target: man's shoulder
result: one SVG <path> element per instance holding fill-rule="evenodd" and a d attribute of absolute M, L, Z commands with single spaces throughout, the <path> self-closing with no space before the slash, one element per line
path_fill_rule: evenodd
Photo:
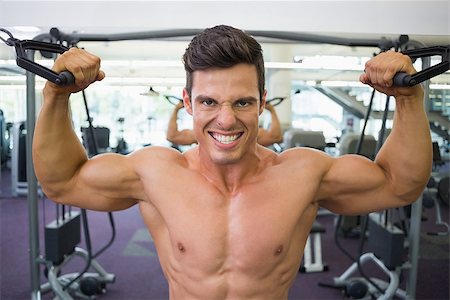
<path fill-rule="evenodd" d="M 293 147 L 295 148 L 290 148 L 285 150 L 279 154 L 279 158 L 282 159 L 286 160 L 295 159 L 325 159 L 329 156 L 324 152 L 320 150 L 312 148 L 304 147 Z"/>
<path fill-rule="evenodd" d="M 148 146 L 135 151 L 129 156 L 135 163 L 140 164 L 145 164 L 146 162 L 150 162 L 154 165 L 155 164 L 170 164 L 179 162 L 184 159 L 184 155 L 177 150 L 173 148 L 161 146 Z"/>
<path fill-rule="evenodd" d="M 316 149 L 304 147 L 296 147 L 285 150 L 278 155 L 277 160 L 278 164 L 293 167 L 301 171 L 311 168 L 317 171 L 322 170 L 327 170 L 333 161 L 333 158 L 324 152 Z"/>

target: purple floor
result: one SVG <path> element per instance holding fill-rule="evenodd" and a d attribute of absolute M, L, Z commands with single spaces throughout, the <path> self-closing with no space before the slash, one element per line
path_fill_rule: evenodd
<path fill-rule="evenodd" d="M 98 257 L 98 261 L 107 271 L 116 275 L 116 282 L 107 286 L 107 293 L 98 297 L 98 299 L 136 300 L 149 299 L 168 299 L 168 289 L 166 281 L 162 274 L 154 248 L 139 214 L 137 206 L 125 211 L 114 213 L 117 235 L 113 245 Z M 26 197 L 11 197 L 10 170 L 4 170 L 1 174 L 0 211 L 0 300 L 19 299 L 30 299 L 30 261 L 28 253 L 29 242 L 28 229 L 28 210 Z M 434 224 L 434 209 L 426 209 L 425 214 L 427 219 L 422 222 L 420 254 L 416 299 L 449 299 L 449 236 L 430 236 L 425 233 L 441 229 Z M 318 216 L 318 221 L 326 227 L 326 233 L 322 234 L 323 258 L 329 267 L 329 272 L 299 274 L 292 287 L 289 299 L 344 299 L 340 290 L 318 287 L 319 282 L 329 283 L 334 276 L 339 276 L 352 262 L 338 250 L 333 238 L 335 216 Z M 88 212 L 94 251 L 105 244 L 110 236 L 110 227 L 105 213 Z M 43 226 L 55 218 L 55 205 L 47 200 L 39 199 L 40 244 L 41 254 L 44 254 Z M 341 240 L 344 247 L 354 252 L 359 240 L 346 238 Z M 68 273 L 80 270 L 83 266 L 83 261 L 74 259 L 67 267 Z M 442 206 L 443 220 L 449 221 L 449 206 Z M 53 295 L 50 293 L 43 295 L 42 299 L 52 299 Z M 400 286 L 404 288 L 407 274 Z M 47 279 L 41 274 L 42 283 Z M 85 247 L 83 242 L 80 247 Z M 371 271 L 369 266 L 369 276 Z"/>

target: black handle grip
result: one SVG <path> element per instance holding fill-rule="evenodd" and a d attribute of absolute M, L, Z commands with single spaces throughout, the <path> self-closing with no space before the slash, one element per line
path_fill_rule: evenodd
<path fill-rule="evenodd" d="M 71 73 L 67 71 L 62 71 L 58 76 L 55 83 L 60 86 L 64 86 L 71 85 L 75 83 L 75 79 L 72 73 Z"/>
<path fill-rule="evenodd" d="M 413 80 L 411 76 L 406 73 L 402 72 L 400 72 L 396 74 L 393 79 L 393 85 L 396 86 L 402 86 L 406 87 L 409 86 L 413 86 L 416 84 L 415 80 Z"/>

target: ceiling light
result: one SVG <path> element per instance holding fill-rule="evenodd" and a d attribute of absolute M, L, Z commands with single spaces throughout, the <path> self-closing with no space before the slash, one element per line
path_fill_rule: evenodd
<path fill-rule="evenodd" d="M 26 33 L 36 33 L 41 31 L 41 29 L 37 27 L 33 26 L 14 26 L 12 27 L 14 31 Z"/>
<path fill-rule="evenodd" d="M 148 91 L 144 93 L 140 93 L 140 95 L 147 96 L 157 97 L 159 96 L 159 92 L 155 91 L 151 85 Z"/>

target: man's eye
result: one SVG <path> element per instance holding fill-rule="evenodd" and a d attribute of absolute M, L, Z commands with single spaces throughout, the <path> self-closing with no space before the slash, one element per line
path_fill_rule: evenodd
<path fill-rule="evenodd" d="M 247 101 L 238 101 L 237 104 L 238 108 L 239 106 L 240 108 L 249 106 L 251 104 Z"/>
<path fill-rule="evenodd" d="M 202 103 L 203 104 L 207 106 L 212 106 L 214 105 L 214 101 L 212 100 L 203 100 Z"/>

